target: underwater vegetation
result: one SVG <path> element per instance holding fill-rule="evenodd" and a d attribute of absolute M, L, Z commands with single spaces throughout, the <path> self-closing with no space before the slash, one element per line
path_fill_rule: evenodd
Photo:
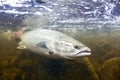
<path fill-rule="evenodd" d="M 13 0 L 15 1 L 5 0 L 0 0 L 0 55 L 0 80 L 120 80 L 120 30 L 119 25 L 120 9 L 120 0 L 65 0 L 43 0 L 43 4 L 41 5 L 36 5 L 32 2 L 36 2 L 37 4 L 41 3 L 42 0 Z M 79 58 L 74 60 L 59 60 L 53 59 L 36 54 L 31 52 L 27 50 L 16 50 L 17 44 L 13 35 L 13 34 L 10 30 L 11 30 L 15 31 L 19 27 L 24 27 L 29 29 L 34 28 L 46 26 L 48 28 L 51 23 L 50 27 L 63 28 L 61 29 L 71 27 L 77 29 L 78 33 L 78 34 L 74 35 L 71 31 L 67 33 L 70 37 L 70 35 L 81 42 L 88 46 L 91 50 L 92 51 L 90 56 L 82 57 Z M 116 26 L 116 31 L 112 31 L 112 28 L 115 28 Z M 33 14 L 39 16 L 32 17 Z M 98 31 L 99 27 L 102 31 L 100 32 Z M 16 4 L 11 4 L 11 1 L 15 3 Z M 4 30 L 9 30 L 6 32 L 2 31 Z M 81 28 L 79 29 L 75 28 L 77 27 Z M 25 15 L 26 13 L 30 16 Z M 19 6 L 19 4 L 22 5 L 23 6 Z M 63 22 L 68 22 L 67 24 Z M 79 31 L 84 31 L 86 32 L 81 32 Z M 92 30 L 93 31 L 88 31 L 88 30 Z M 19 1 L 23 1 L 21 2 L 19 3 Z M 102 22 L 99 20 L 103 20 Z M 104 30 L 102 30 L 103 28 L 104 26 Z M 18 4 L 17 3 L 16 1 L 18 1 Z M 9 15 L 7 14 L 12 13 Z M 73 24 L 76 23 L 77 25 Z M 85 22 L 85 24 L 82 23 Z M 90 22 L 90 24 L 87 23 Z M 27 6 L 29 7 L 24 7 Z M 85 20 L 83 19 L 86 18 Z M 116 20 L 118 21 L 113 21 Z M 23 23 L 22 25 L 20 24 Z"/>
<path fill-rule="evenodd" d="M 81 57 L 77 59 L 73 60 L 58 60 L 45 57 L 39 55 L 28 51 L 26 50 L 16 50 L 17 44 L 14 40 L 14 36 L 13 36 L 10 31 L 9 33 L 1 33 L 0 36 L 0 80 L 119 80 L 120 78 L 120 43 L 120 34 L 115 32 L 111 34 L 110 34 L 103 32 L 99 32 L 95 34 L 91 33 L 91 32 L 79 34 L 75 36 L 76 39 L 80 41 L 92 49 L 92 55 L 87 57 Z M 10 34 L 9 35 L 9 36 L 6 35 Z"/>

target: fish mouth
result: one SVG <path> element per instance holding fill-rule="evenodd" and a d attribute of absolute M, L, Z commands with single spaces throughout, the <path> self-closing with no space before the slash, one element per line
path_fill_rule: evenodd
<path fill-rule="evenodd" d="M 87 50 L 77 51 L 74 55 L 70 56 L 66 56 L 71 59 L 75 59 L 79 57 L 87 56 L 91 55 L 91 50 L 89 49 Z"/>
<path fill-rule="evenodd" d="M 76 53 L 76 56 L 86 56 L 91 55 L 91 51 L 89 50 L 84 50 L 82 51 L 78 51 L 80 52 Z"/>
<path fill-rule="evenodd" d="M 87 56 L 91 55 L 91 49 L 87 48 L 89 47 L 84 47 L 86 48 L 82 48 L 81 50 L 74 51 L 76 52 L 71 53 L 71 55 L 70 55 L 65 56 L 69 59 L 75 59 L 79 57 Z"/>
<path fill-rule="evenodd" d="M 82 49 L 77 51 L 76 54 L 76 56 L 86 56 L 91 55 L 91 49 L 87 47 L 86 47 L 82 48 Z"/>
<path fill-rule="evenodd" d="M 81 51 L 77 53 L 77 55 L 83 53 L 90 53 L 92 51 L 88 50 L 90 51 L 86 50 L 85 51 Z"/>

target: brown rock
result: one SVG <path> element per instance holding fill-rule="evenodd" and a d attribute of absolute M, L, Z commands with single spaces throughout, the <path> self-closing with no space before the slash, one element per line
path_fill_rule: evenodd
<path fill-rule="evenodd" d="M 105 62 L 104 63 L 101 68 L 100 70 L 100 74 L 101 80 L 120 80 L 120 74 L 119 76 L 120 72 L 120 57 L 116 57 L 111 59 L 110 59 Z"/>

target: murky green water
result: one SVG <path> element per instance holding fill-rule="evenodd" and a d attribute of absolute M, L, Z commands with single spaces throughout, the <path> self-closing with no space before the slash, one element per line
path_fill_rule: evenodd
<path fill-rule="evenodd" d="M 0 80 L 119 80 L 120 78 L 120 37 L 120 33 L 116 32 L 111 33 L 103 32 L 95 32 L 97 33 L 87 32 L 83 33 L 74 35 L 73 37 L 86 45 L 92 50 L 92 54 L 90 56 L 86 57 L 81 57 L 77 59 L 73 60 L 58 60 L 45 57 L 42 56 L 34 53 L 32 53 L 26 50 L 16 50 L 17 44 L 13 35 L 13 33 L 9 32 L 1 32 L 0 35 Z"/>

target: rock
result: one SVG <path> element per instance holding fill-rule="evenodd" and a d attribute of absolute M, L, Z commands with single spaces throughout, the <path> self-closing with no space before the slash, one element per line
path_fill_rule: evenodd
<path fill-rule="evenodd" d="M 111 45 L 111 49 L 108 51 L 106 51 L 105 56 L 106 59 L 111 59 L 111 58 L 120 56 L 120 45 L 115 43 Z"/>
<path fill-rule="evenodd" d="M 22 80 L 20 79 L 21 77 L 22 71 L 20 71 L 22 70 L 14 67 L 12 67 L 12 68 L 4 70 L 2 74 L 2 76 L 3 80 Z"/>
<path fill-rule="evenodd" d="M 108 60 L 104 62 L 104 63 L 100 69 L 100 76 L 101 80 L 120 80 L 120 74 L 119 76 L 120 72 L 120 57 L 115 57 L 113 58 Z"/>

